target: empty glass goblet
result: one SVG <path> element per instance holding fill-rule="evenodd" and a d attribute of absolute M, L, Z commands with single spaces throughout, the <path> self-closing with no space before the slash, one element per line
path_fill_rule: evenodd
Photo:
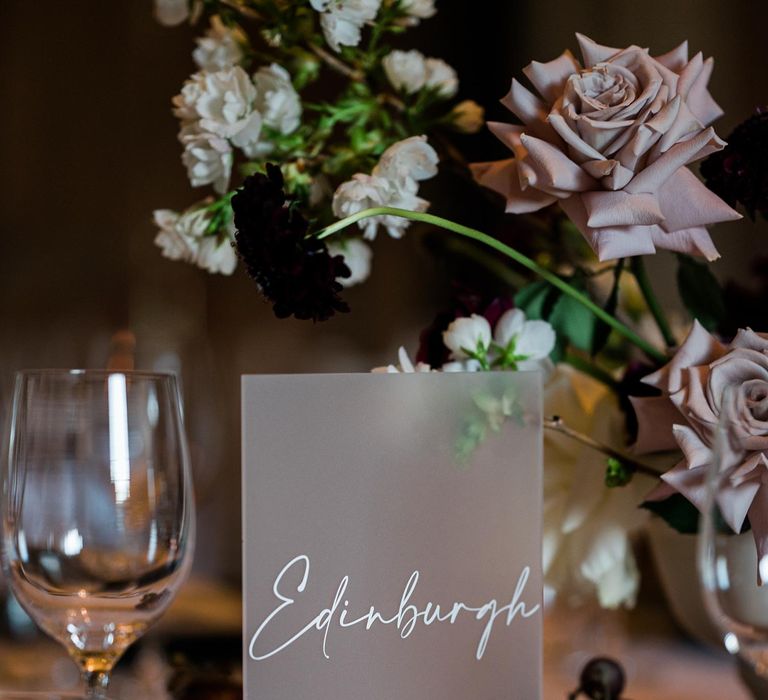
<path fill-rule="evenodd" d="M 173 375 L 156 373 L 67 370 L 44 370 L 19 372 L 15 389 L 3 497 L 4 564 L 10 585 L 25 610 L 47 634 L 62 643 L 80 668 L 91 698 L 103 697 L 114 665 L 126 649 L 166 610 L 190 570 L 194 541 L 194 505 L 179 393 Z"/>

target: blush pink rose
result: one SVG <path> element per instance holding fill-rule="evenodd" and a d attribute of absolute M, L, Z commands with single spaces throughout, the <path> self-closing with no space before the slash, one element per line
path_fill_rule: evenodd
<path fill-rule="evenodd" d="M 602 260 L 653 253 L 659 248 L 714 258 L 720 257 L 705 227 L 713 223 L 737 219 L 741 216 L 702 184 L 686 166 L 725 146 L 709 125 L 723 113 L 706 89 L 714 63 L 699 53 L 689 60 L 687 42 L 663 56 L 652 57 L 647 49 L 634 46 L 621 50 L 596 44 L 588 38 L 577 34 L 583 57 L 582 66 L 568 50 L 552 62 L 531 64 L 523 71 L 540 95 L 536 96 L 516 80 L 502 103 L 523 122 L 522 126 L 496 122 L 488 124 L 493 133 L 515 153 L 513 159 L 472 165 L 477 182 L 506 196 L 508 213 L 534 212 L 557 201 Z"/>
<path fill-rule="evenodd" d="M 748 517 L 761 559 L 768 554 L 768 336 L 742 329 L 730 345 L 722 344 L 697 323 L 670 363 L 642 381 L 662 391 L 660 397 L 632 399 L 640 422 L 636 451 L 641 454 L 678 448 L 683 452 L 683 460 L 662 476 L 663 484 L 650 495 L 651 500 L 660 500 L 678 491 L 702 511 L 706 498 L 707 478 L 715 458 L 714 451 L 719 424 L 725 426 L 729 440 L 729 451 L 736 461 L 718 501 L 724 519 L 735 532 L 740 532 Z"/>

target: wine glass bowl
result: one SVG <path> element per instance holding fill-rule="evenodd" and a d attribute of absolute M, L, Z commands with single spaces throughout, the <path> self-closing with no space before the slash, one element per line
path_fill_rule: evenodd
<path fill-rule="evenodd" d="M 166 610 L 189 571 L 194 541 L 194 512 L 188 456 L 177 387 L 173 375 L 136 372 L 74 371 L 27 371 L 17 375 L 4 492 L 4 563 L 12 590 L 31 618 L 49 635 L 61 643 L 79 665 L 92 695 L 97 696 L 108 684 L 110 670 L 127 648 Z"/>

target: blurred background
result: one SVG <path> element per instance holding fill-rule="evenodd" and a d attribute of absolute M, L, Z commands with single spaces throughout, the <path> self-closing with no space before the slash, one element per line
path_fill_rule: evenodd
<path fill-rule="evenodd" d="M 0 408 L 7 415 L 13 372 L 22 367 L 101 367 L 117 354 L 135 352 L 138 367 L 176 369 L 182 376 L 189 432 L 202 499 L 199 516 L 204 524 L 196 563 L 200 570 L 237 583 L 240 565 L 239 512 L 239 380 L 244 373 L 362 371 L 393 361 L 400 344 L 413 350 L 419 333 L 449 296 L 449 276 L 413 233 L 400 242 L 381 236 L 375 245 L 374 273 L 369 282 L 348 292 L 353 312 L 321 326 L 293 320 L 277 321 L 240 268 L 232 277 L 212 276 L 191 266 L 163 259 L 154 244 L 153 209 L 182 209 L 194 200 L 182 165 L 170 100 L 193 69 L 191 55 L 196 28 L 164 28 L 154 21 L 151 1 L 55 0 L 1 0 L 0 5 L 0 269 Z M 576 29 L 608 45 L 642 44 L 659 55 L 687 38 L 692 50 L 717 57 L 711 91 L 727 113 L 717 127 L 723 138 L 760 103 L 768 103 L 768 74 L 764 52 L 768 4 L 739 0 L 630 0 L 559 2 L 552 0 L 438 0 L 439 15 L 406 34 L 400 44 L 443 58 L 456 67 L 462 80 L 460 98 L 472 98 L 486 106 L 489 118 L 507 119 L 498 101 L 529 59 L 550 60 L 567 47 L 576 50 Z M 748 279 L 753 260 L 768 252 L 767 226 L 745 221 L 713 231 L 724 258 L 713 267 L 718 276 Z M 506 157 L 505 148 L 488 134 L 462 138 L 461 145 L 470 161 Z M 470 221 L 473 214 L 452 203 L 437 179 L 426 192 L 435 212 Z M 667 299 L 674 298 L 673 257 L 660 253 L 654 261 L 654 275 Z"/>

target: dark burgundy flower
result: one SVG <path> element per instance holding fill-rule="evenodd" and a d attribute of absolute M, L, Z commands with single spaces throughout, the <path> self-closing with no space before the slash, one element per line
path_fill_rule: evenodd
<path fill-rule="evenodd" d="M 736 128 L 728 139 L 728 144 L 725 149 L 712 155 L 702 163 L 701 172 L 709 188 L 732 206 L 742 205 L 750 217 L 754 220 L 757 212 L 768 220 L 768 108 L 763 108 Z"/>
<path fill-rule="evenodd" d="M 338 296 L 343 287 L 337 280 L 351 275 L 342 256 L 331 256 L 324 242 L 313 237 L 307 237 L 309 224 L 295 205 L 286 195 L 281 170 L 276 166 L 268 163 L 265 174 L 258 173 L 248 177 L 232 199 L 236 232 L 235 237 L 236 249 L 250 276 L 258 285 L 262 293 L 272 304 L 276 317 L 285 318 L 292 315 L 299 319 L 326 320 L 336 313 L 349 311 L 349 306 Z"/>

